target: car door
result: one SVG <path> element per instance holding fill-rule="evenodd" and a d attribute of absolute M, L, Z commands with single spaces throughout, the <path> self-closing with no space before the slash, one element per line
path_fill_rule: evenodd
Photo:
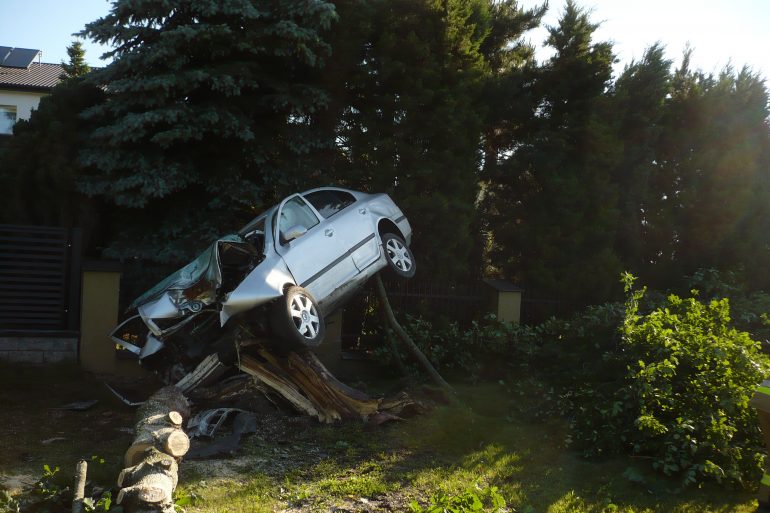
<path fill-rule="evenodd" d="M 307 289 L 320 304 L 339 286 L 358 273 L 348 254 L 348 248 L 340 236 L 339 231 L 330 220 L 321 220 L 298 193 L 282 201 L 275 218 L 274 233 L 277 251 L 284 260 L 298 285 Z M 287 241 L 285 235 L 295 226 L 307 230 L 303 235 Z"/>
<path fill-rule="evenodd" d="M 375 232 L 376 228 L 366 202 L 362 201 L 357 202 L 354 196 L 346 191 L 335 189 L 321 189 L 306 194 L 305 198 L 327 221 L 333 221 L 337 231 L 347 247 L 355 266 L 359 271 L 364 269 L 376 261 L 380 254 Z"/>

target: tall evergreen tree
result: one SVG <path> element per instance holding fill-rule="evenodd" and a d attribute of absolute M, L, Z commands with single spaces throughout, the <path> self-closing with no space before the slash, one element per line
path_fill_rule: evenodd
<path fill-rule="evenodd" d="M 114 46 L 112 63 L 92 75 L 94 83 L 104 86 L 109 100 L 87 111 L 86 116 L 99 124 L 82 155 L 83 164 L 96 171 L 83 177 L 79 186 L 83 192 L 135 210 L 124 219 L 114 251 L 168 262 L 185 259 L 205 242 L 232 228 L 284 193 L 307 183 L 316 169 L 308 155 L 325 143 L 311 128 L 312 114 L 325 106 L 327 95 L 311 81 L 313 70 L 322 66 L 330 51 L 321 34 L 337 19 L 333 4 L 316 0 L 235 0 L 227 2 L 212 0 L 116 0 L 107 16 L 87 25 L 82 35 Z"/>
<path fill-rule="evenodd" d="M 78 153 L 85 143 L 85 136 L 94 126 L 79 116 L 82 111 L 103 101 L 104 93 L 102 89 L 86 82 L 81 78 L 72 78 L 57 85 L 49 96 L 42 98 L 37 109 L 33 110 L 30 119 L 18 121 L 14 127 L 14 135 L 8 139 L 5 149 L 0 155 L 0 186 L 3 190 L 12 191 L 0 212 L 0 222 L 15 224 L 26 224 L 70 227 L 77 226 L 84 229 L 84 241 L 87 247 L 93 242 L 93 234 L 100 217 L 97 213 L 99 205 L 75 191 L 75 180 L 83 172 L 78 160 Z"/>
<path fill-rule="evenodd" d="M 85 51 L 80 40 L 75 40 L 66 49 L 69 58 L 68 62 L 62 62 L 61 65 L 64 71 L 62 78 L 74 78 L 83 76 L 90 72 L 91 68 L 85 61 Z"/>
<path fill-rule="evenodd" d="M 558 26 L 549 28 L 548 44 L 556 51 L 540 72 L 535 90 L 537 97 L 537 118 L 532 129 L 515 147 L 509 160 L 504 163 L 506 175 L 500 179 L 508 184 L 509 199 L 498 203 L 502 221 L 495 231 L 496 248 L 492 255 L 507 275 L 518 276 L 532 295 L 562 299 L 574 305 L 606 299 L 611 294 L 621 265 L 613 249 L 617 220 L 617 192 L 610 180 L 609 172 L 618 157 L 618 146 L 611 128 L 604 122 L 605 92 L 610 82 L 613 57 L 610 43 L 595 43 L 592 39 L 596 26 L 574 2 L 568 1 Z"/>
<path fill-rule="evenodd" d="M 753 274 L 749 284 L 756 286 L 767 282 L 768 273 L 757 270 L 757 263 L 767 262 L 770 238 L 767 234 L 768 189 L 770 137 L 768 129 L 768 93 L 761 78 L 747 69 L 736 72 L 728 67 L 717 77 L 689 70 L 687 57 L 675 76 L 674 87 L 667 111 L 666 132 L 661 144 L 660 172 L 668 189 L 664 194 L 668 198 L 669 238 L 671 247 L 667 261 L 662 262 L 666 278 L 671 282 L 700 268 L 709 267 L 725 270 L 747 270 Z"/>
<path fill-rule="evenodd" d="M 483 118 L 481 94 L 486 67 L 480 48 L 489 30 L 489 12 L 485 1 L 435 0 L 371 0 L 338 4 L 342 24 L 351 27 L 351 32 L 337 34 L 332 43 L 336 55 L 326 79 L 344 85 L 344 91 L 338 85 L 332 99 L 336 146 L 335 179 L 356 188 L 390 192 L 413 224 L 415 251 L 422 262 L 431 262 L 420 269 L 421 276 L 459 277 L 470 273 L 468 261 L 475 244 L 472 228 L 476 212 L 474 206 L 478 189 L 478 147 Z"/>
<path fill-rule="evenodd" d="M 643 275 L 658 258 L 659 245 L 653 234 L 665 228 L 665 212 L 661 210 L 661 197 L 668 192 L 655 187 L 654 177 L 658 164 L 658 150 L 664 129 L 663 122 L 667 97 L 670 91 L 671 75 L 671 61 L 664 58 L 664 49 L 662 45 L 656 44 L 646 50 L 641 60 L 628 65 L 615 83 L 609 107 L 607 122 L 614 126 L 621 144 L 622 157 L 613 172 L 613 180 L 618 187 L 620 216 L 616 240 L 616 249 L 625 269 L 631 271 L 636 275 Z"/>

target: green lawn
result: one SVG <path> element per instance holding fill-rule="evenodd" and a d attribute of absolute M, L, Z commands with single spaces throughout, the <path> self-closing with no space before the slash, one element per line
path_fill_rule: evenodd
<path fill-rule="evenodd" d="M 712 487 L 680 489 L 676 483 L 645 472 L 642 462 L 624 458 L 604 461 L 585 461 L 564 445 L 567 433 L 560 419 L 534 423 L 509 418 L 510 397 L 504 387 L 497 385 L 459 386 L 460 395 L 471 408 L 443 406 L 417 418 L 367 431 L 362 425 L 328 426 L 308 425 L 306 429 L 295 432 L 279 446 L 269 440 L 251 439 L 243 455 L 219 470 L 221 478 L 201 464 L 182 465 L 180 496 L 191 493 L 200 498 L 187 512 L 318 511 L 404 511 L 412 499 L 424 506 L 441 493 L 452 497 L 470 490 L 497 487 L 512 512 L 750 512 L 757 507 L 751 495 Z M 635 483 L 623 476 L 627 468 L 638 466 Z"/>
<path fill-rule="evenodd" d="M 274 414 L 261 416 L 259 430 L 233 459 L 181 462 L 178 495 L 188 513 L 218 512 L 405 511 L 414 499 L 423 507 L 444 495 L 446 501 L 470 491 L 482 498 L 494 485 L 507 503 L 507 511 L 548 513 L 585 512 L 752 512 L 757 506 L 750 493 L 725 490 L 714 485 L 681 490 L 676 481 L 662 479 L 646 471 L 643 460 L 621 458 L 602 461 L 585 461 L 566 445 L 568 435 L 564 422 L 557 418 L 534 420 L 515 413 L 534 410 L 534 394 L 512 396 L 504 385 L 457 386 L 465 406 L 438 406 L 421 416 L 371 429 L 359 423 L 325 426 L 310 419 Z M 132 436 L 124 431 L 131 423 L 132 413 L 104 395 L 98 382 L 73 370 L 30 371 L 2 368 L 0 399 L 4 421 L 0 427 L 0 484 L 15 476 L 39 476 L 43 464 L 61 467 L 64 477 L 71 477 L 77 459 L 95 454 L 105 458 L 105 464 L 94 464 L 94 479 L 108 485 L 120 470 L 122 454 Z M 89 412 L 62 412 L 51 407 L 93 397 L 102 401 Z M 634 482 L 623 476 L 629 467 L 636 469 Z M 57 436 L 66 440 L 41 443 Z"/>

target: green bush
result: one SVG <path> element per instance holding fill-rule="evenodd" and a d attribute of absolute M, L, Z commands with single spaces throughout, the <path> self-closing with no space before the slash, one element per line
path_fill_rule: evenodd
<path fill-rule="evenodd" d="M 639 315 L 638 306 L 645 289 L 631 292 L 632 279 L 628 277 L 626 281 L 629 294 L 625 319 L 622 328 L 624 343 L 632 360 L 629 365 L 627 395 L 633 406 L 635 432 L 630 433 L 633 452 L 653 456 L 653 467 L 668 475 L 681 474 L 687 484 L 705 478 L 741 485 L 746 479 L 753 481 L 759 471 L 764 450 L 754 411 L 747 405 L 754 388 L 770 372 L 770 359 L 762 353 L 760 343 L 751 339 L 748 333 L 739 331 L 731 326 L 729 299 L 714 300 L 704 303 L 695 298 L 683 299 L 675 295 L 669 295 L 667 305 L 646 315 Z"/>
<path fill-rule="evenodd" d="M 702 302 L 696 297 L 683 299 L 675 295 L 669 295 L 664 304 L 645 314 L 639 312 L 646 290 L 631 291 L 632 278 L 629 274 L 625 278 L 628 295 L 623 322 L 620 328 L 621 342 L 614 355 L 603 354 L 602 363 L 612 362 L 608 375 L 617 374 L 618 363 L 624 363 L 626 368 L 622 379 L 609 382 L 615 385 L 603 388 L 591 384 L 565 392 L 561 398 L 572 417 L 573 438 L 588 454 L 624 450 L 649 459 L 655 469 L 667 475 L 680 476 L 686 485 L 708 479 L 732 485 L 752 485 L 759 474 L 764 450 L 754 411 L 748 405 L 753 389 L 770 372 L 770 359 L 761 352 L 760 343 L 731 325 L 729 301 L 725 299 Z"/>
<path fill-rule="evenodd" d="M 457 378 L 477 379 L 481 376 L 489 377 L 507 370 L 509 361 L 519 361 L 534 351 L 541 338 L 536 329 L 502 322 L 491 314 L 485 317 L 479 322 L 474 321 L 468 329 L 461 329 L 456 322 L 441 324 L 407 314 L 400 323 L 415 343 L 439 372 L 445 372 Z M 380 344 L 374 351 L 379 362 L 392 366 L 397 358 L 404 362 L 411 362 L 412 358 L 394 333 L 388 330 L 386 335 L 391 343 L 386 345 Z M 395 346 L 397 353 L 392 352 Z"/>

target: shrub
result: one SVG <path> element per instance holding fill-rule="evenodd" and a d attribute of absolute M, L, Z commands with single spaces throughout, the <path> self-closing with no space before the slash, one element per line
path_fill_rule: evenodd
<path fill-rule="evenodd" d="M 683 299 L 675 295 L 669 295 L 664 304 L 646 314 L 639 313 L 646 289 L 631 291 L 633 277 L 625 277 L 627 294 L 624 319 L 620 328 L 621 344 L 611 359 L 605 354 L 601 361 L 625 362 L 625 375 L 610 388 L 586 386 L 567 392 L 561 397 L 572 415 L 573 437 L 589 454 L 624 449 L 650 459 L 653 467 L 667 475 L 680 476 L 685 484 L 711 479 L 733 485 L 752 485 L 760 471 L 763 447 L 754 412 L 748 405 L 753 389 L 770 371 L 770 359 L 760 351 L 760 343 L 732 327 L 727 299 L 702 302 L 695 297 Z"/>
<path fill-rule="evenodd" d="M 491 314 L 478 321 L 474 321 L 468 329 L 461 329 L 456 322 L 441 325 L 419 317 L 415 317 L 407 314 L 401 323 L 403 328 L 438 371 L 473 380 L 483 374 L 487 377 L 496 372 L 495 367 L 506 369 L 509 361 L 518 361 L 532 352 L 540 339 L 536 329 L 502 322 Z M 374 351 L 378 361 L 387 365 L 392 365 L 397 357 L 406 362 L 411 362 L 411 358 L 395 333 L 388 330 L 386 336 L 390 338 L 391 344 L 385 345 L 380 344 Z M 397 354 L 393 353 L 392 347 L 397 348 Z"/>
<path fill-rule="evenodd" d="M 729 302 L 727 298 L 703 303 L 696 298 L 683 299 L 675 295 L 669 296 L 667 305 L 644 316 L 638 314 L 638 303 L 645 290 L 631 292 L 631 277 L 626 280 L 629 297 L 622 331 L 625 345 L 635 360 L 629 366 L 627 395 L 634 405 L 636 433 L 631 437 L 633 452 L 653 456 L 653 467 L 668 475 L 680 474 L 688 484 L 703 477 L 741 485 L 747 477 L 753 481 L 759 469 L 763 447 L 754 412 L 748 404 L 754 388 L 770 371 L 770 359 L 761 352 L 760 343 L 731 326 Z"/>

